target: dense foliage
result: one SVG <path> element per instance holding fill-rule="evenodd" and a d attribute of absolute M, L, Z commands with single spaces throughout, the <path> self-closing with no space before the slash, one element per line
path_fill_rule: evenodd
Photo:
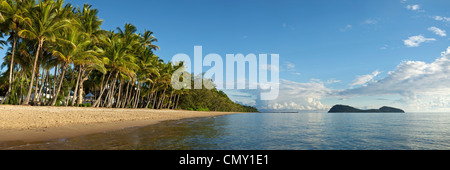
<path fill-rule="evenodd" d="M 185 109 L 195 110 L 228 111 L 242 112 L 249 111 L 255 112 L 255 108 L 238 105 L 230 100 L 222 91 L 202 89 L 198 90 L 174 89 L 171 85 L 172 74 L 183 65 L 176 66 L 169 62 L 166 63 L 153 53 L 160 48 L 154 44 L 157 40 L 151 31 L 146 30 L 139 33 L 137 28 L 131 24 L 126 24 L 123 28 L 107 31 L 100 28 L 103 21 L 97 16 L 98 10 L 87 4 L 82 7 L 75 7 L 60 0 L 1 0 L 0 9 L 0 36 L 8 39 L 0 42 L 0 47 L 9 47 L 1 67 L 7 70 L 0 75 L 0 95 L 5 97 L 0 104 L 27 105 L 71 106 L 121 108 Z"/>

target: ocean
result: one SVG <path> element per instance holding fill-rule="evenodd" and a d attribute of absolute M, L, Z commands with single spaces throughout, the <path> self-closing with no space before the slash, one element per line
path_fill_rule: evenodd
<path fill-rule="evenodd" d="M 23 144 L 2 144 L 8 146 L 2 149 L 63 149 L 126 150 L 446 150 L 450 149 L 450 113 L 242 113 L 238 114 L 214 117 L 167 121 L 154 125 L 136 128 L 132 128 L 77 137 Z"/>

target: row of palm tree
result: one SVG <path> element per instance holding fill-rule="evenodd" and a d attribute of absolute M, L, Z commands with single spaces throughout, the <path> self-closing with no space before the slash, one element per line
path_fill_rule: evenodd
<path fill-rule="evenodd" d="M 138 108 L 149 108 L 160 109 L 165 108 L 176 109 L 181 95 L 186 94 L 187 90 L 176 90 L 171 87 L 172 73 L 183 65 L 175 66 L 170 63 L 166 63 L 153 53 L 160 48 L 154 44 L 157 40 L 151 31 L 146 30 L 142 33 L 138 33 L 136 27 L 128 23 L 124 27 L 109 31 L 101 29 L 102 20 L 98 16 L 98 10 L 87 4 L 82 7 L 75 7 L 70 4 L 65 4 L 63 0 L 13 0 L 1 0 L 0 9 L 0 35 L 8 38 L 0 43 L 3 47 L 10 46 L 2 64 L 2 68 L 7 67 L 5 74 L 8 78 L 8 87 L 5 97 L 0 104 L 43 105 L 53 106 L 58 105 L 73 106 L 84 105 L 86 93 L 90 93 L 90 102 L 93 107 Z"/>

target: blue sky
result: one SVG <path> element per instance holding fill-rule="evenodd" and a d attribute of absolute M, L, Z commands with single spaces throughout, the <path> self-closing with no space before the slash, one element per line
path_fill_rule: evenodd
<path fill-rule="evenodd" d="M 449 91 L 438 83 L 424 84 L 427 88 L 390 91 L 379 90 L 379 94 L 372 92 L 383 87 L 399 86 L 400 81 L 393 81 L 395 73 L 401 74 L 399 68 L 416 66 L 407 61 L 421 61 L 431 68 L 436 59 L 446 57 L 440 54 L 450 46 L 449 36 L 443 36 L 450 27 L 450 1 L 446 0 L 335 0 L 295 1 L 283 0 L 279 1 L 259 0 L 238 1 L 234 0 L 165 0 L 158 1 L 144 0 L 127 2 L 115 0 L 69 0 L 73 5 L 91 4 L 100 11 L 99 16 L 104 20 L 103 29 L 111 30 L 129 23 L 136 25 L 140 31 L 147 29 L 153 31 L 161 48 L 156 54 L 168 62 L 176 53 L 193 54 L 194 45 L 203 45 L 203 54 L 214 53 L 222 55 L 240 53 L 275 53 L 280 54 L 280 78 L 286 86 L 281 89 L 297 89 L 298 91 L 281 92 L 285 100 L 267 102 L 255 101 L 255 97 L 242 91 L 228 91 L 230 97 L 239 102 L 256 106 L 263 110 L 325 110 L 337 103 L 354 105 L 358 107 L 380 107 L 384 105 L 398 106 L 410 111 L 444 111 L 450 107 Z M 439 66 L 440 72 L 445 72 L 447 68 L 445 64 Z M 423 100 L 440 101 L 436 106 Z M 442 96 L 439 100 L 434 93 L 436 88 Z M 408 72 L 403 78 L 418 77 Z M 448 81 L 449 77 L 444 76 L 444 82 Z M 408 80 L 413 83 L 421 80 Z M 382 82 L 390 82 L 389 86 Z M 252 96 L 247 98 L 238 96 Z M 3 49 L 0 54 L 5 54 Z"/>

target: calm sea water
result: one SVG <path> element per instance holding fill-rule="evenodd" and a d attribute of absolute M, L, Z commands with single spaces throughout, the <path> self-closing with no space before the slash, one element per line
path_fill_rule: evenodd
<path fill-rule="evenodd" d="M 209 149 L 216 150 L 342 150 L 424 150 L 432 149 L 445 150 L 450 149 L 450 113 L 409 113 L 405 114 L 373 113 L 336 113 L 332 114 L 324 113 L 245 113 L 215 117 L 163 122 L 159 124 L 140 128 L 132 128 L 111 132 L 83 136 L 72 138 L 32 143 L 4 143 L 0 145 L 1 149 L 99 149 L 154 150 L 179 149 L 188 150 L 192 149 L 199 150 Z"/>

